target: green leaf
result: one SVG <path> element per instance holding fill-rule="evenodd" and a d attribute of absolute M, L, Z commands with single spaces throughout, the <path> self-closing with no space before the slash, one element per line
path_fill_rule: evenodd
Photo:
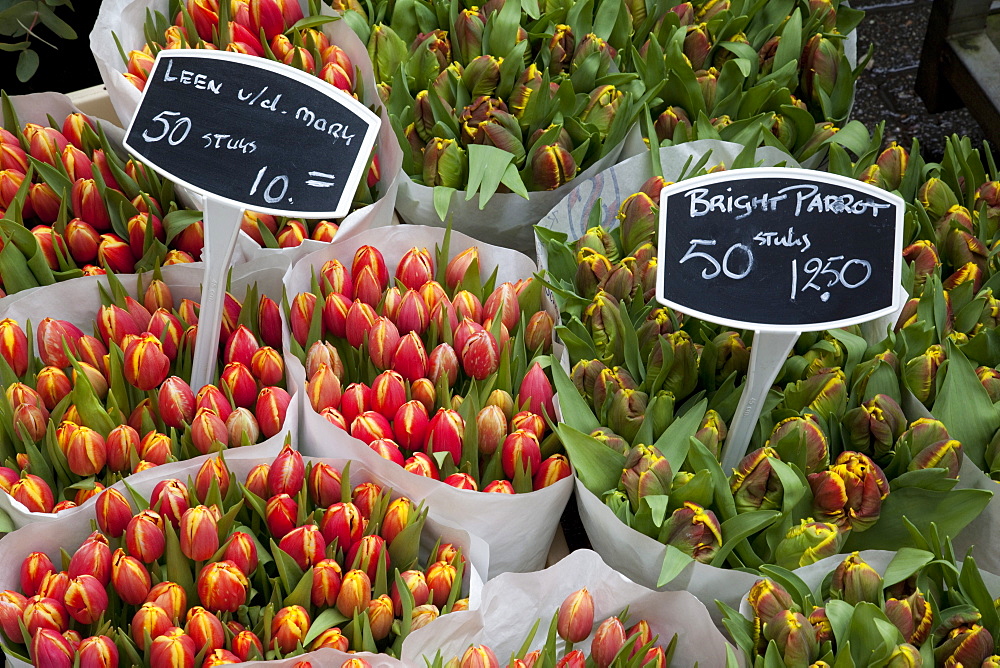
<path fill-rule="evenodd" d="M 39 56 L 34 50 L 28 49 L 23 49 L 19 55 L 16 67 L 16 75 L 19 81 L 24 82 L 28 81 L 36 72 L 39 64 Z"/>
<path fill-rule="evenodd" d="M 966 456 L 980 468 L 984 468 L 986 447 L 1000 426 L 1000 415 L 977 376 L 973 366 L 959 348 L 950 341 L 946 341 L 948 364 L 948 370 L 932 410 L 935 417 L 943 422 L 951 437 L 960 441 Z"/>
<path fill-rule="evenodd" d="M 340 625 L 349 620 L 349 618 L 345 616 L 335 608 L 328 608 L 318 615 L 313 621 L 303 642 L 303 646 L 308 646 L 321 634 L 325 631 L 335 626 Z"/>
<path fill-rule="evenodd" d="M 934 555 L 927 551 L 909 547 L 903 547 L 896 553 L 883 574 L 883 581 L 885 589 L 903 581 L 918 571 L 934 559 Z"/>
<path fill-rule="evenodd" d="M 616 488 L 626 457 L 611 449 L 598 440 L 577 430 L 565 423 L 558 423 L 556 429 L 581 482 L 596 496 L 602 497 L 606 491 Z"/>
<path fill-rule="evenodd" d="M 433 190 L 433 200 L 435 211 L 441 221 L 445 221 L 452 196 L 456 192 L 455 188 L 443 186 L 435 186 Z"/>
<path fill-rule="evenodd" d="M 659 576 L 657 580 L 657 588 L 662 587 L 670 582 L 682 572 L 688 565 L 694 561 L 693 558 L 672 545 L 667 544 L 663 562 Z"/>
<path fill-rule="evenodd" d="M 60 37 L 66 39 L 77 39 L 77 34 L 70 25 L 60 18 L 44 3 L 37 3 L 36 6 L 39 20 L 54 33 Z"/>
<path fill-rule="evenodd" d="M 915 545 L 903 521 L 905 517 L 922 533 L 927 531 L 932 523 L 936 525 L 943 536 L 955 536 L 968 524 L 979 515 L 989 502 L 993 494 L 984 490 L 965 489 L 946 491 L 936 491 L 913 487 L 892 490 L 883 502 L 879 519 L 874 526 L 863 532 L 851 531 L 843 551 L 854 551 L 870 549 L 898 550 L 903 547 Z"/>
<path fill-rule="evenodd" d="M 720 567 L 739 542 L 769 526 L 779 519 L 782 513 L 775 510 L 759 510 L 740 514 L 724 521 L 721 526 L 723 539 L 722 545 L 711 561 L 712 566 Z"/>

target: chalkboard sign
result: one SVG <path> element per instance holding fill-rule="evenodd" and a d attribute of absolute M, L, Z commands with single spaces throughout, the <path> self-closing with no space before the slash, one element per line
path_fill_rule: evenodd
<path fill-rule="evenodd" d="M 348 213 L 357 188 L 366 171 L 381 119 L 351 96 L 316 77 L 286 65 L 258 57 L 226 51 L 185 50 L 160 50 L 127 134 L 126 147 L 163 174 L 181 184 L 239 206 L 270 214 L 311 217 L 342 217 Z"/>
<path fill-rule="evenodd" d="M 666 186 L 661 192 L 657 301 L 690 315 L 737 328 L 783 331 L 819 330 L 859 323 L 892 313 L 898 308 L 903 216 L 903 202 L 898 196 L 858 181 L 830 174 L 791 168 L 751 168 L 715 173 Z"/>

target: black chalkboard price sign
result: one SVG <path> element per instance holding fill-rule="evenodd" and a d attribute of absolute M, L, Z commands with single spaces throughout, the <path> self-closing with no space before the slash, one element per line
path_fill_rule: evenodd
<path fill-rule="evenodd" d="M 898 307 L 904 205 L 900 197 L 856 180 L 825 173 L 789 168 L 754 168 L 715 173 L 669 185 L 661 191 L 658 301 L 690 315 L 737 328 L 773 331 L 803 331 L 843 327 L 893 313 Z"/>
<path fill-rule="evenodd" d="M 237 206 L 278 215 L 340 218 L 349 212 L 353 196 L 365 173 L 380 123 L 379 117 L 355 99 L 318 78 L 284 64 L 257 57 L 222 51 L 192 50 L 164 50 L 159 53 L 127 133 L 125 146 L 161 173 L 179 183 Z"/>

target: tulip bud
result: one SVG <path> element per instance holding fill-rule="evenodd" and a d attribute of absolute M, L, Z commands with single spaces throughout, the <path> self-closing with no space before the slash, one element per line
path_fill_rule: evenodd
<path fill-rule="evenodd" d="M 197 590 L 199 598 L 207 610 L 214 612 L 236 612 L 239 607 L 245 603 L 249 589 L 249 581 L 239 568 L 232 561 L 221 561 L 207 564 L 200 572 L 197 579 Z"/>
<path fill-rule="evenodd" d="M 623 623 L 616 617 L 612 617 L 603 621 L 595 632 L 594 638 L 591 644 L 591 657 L 599 668 L 606 668 L 611 665 L 618 653 L 625 645 L 626 638 Z"/>
<path fill-rule="evenodd" d="M 103 533 L 114 538 L 120 538 L 125 532 L 126 527 L 133 515 L 130 504 L 123 494 L 116 489 L 109 488 L 99 494 L 95 508 L 98 525 Z"/>
<path fill-rule="evenodd" d="M 461 462 L 462 442 L 464 435 L 464 421 L 457 411 L 441 408 L 431 419 L 427 427 L 426 446 L 428 453 L 443 452 L 450 454 L 452 461 L 456 466 Z"/>
<path fill-rule="evenodd" d="M 629 452 L 621 478 L 621 483 L 628 495 L 630 503 L 634 512 L 638 511 L 641 498 L 650 495 L 660 495 L 669 494 L 673 476 L 668 461 L 656 447 L 639 444 Z"/>
<path fill-rule="evenodd" d="M 148 564 L 157 561 L 164 551 L 166 541 L 162 519 L 159 514 L 151 510 L 145 510 L 134 516 L 129 522 L 126 528 L 125 535 L 128 552 L 144 563 Z"/>
<path fill-rule="evenodd" d="M 802 520 L 799 526 L 792 527 L 775 549 L 775 557 L 778 564 L 785 568 L 796 568 L 813 563 L 823 558 L 838 552 L 845 539 L 844 534 L 833 524 L 808 520 Z"/>
<path fill-rule="evenodd" d="M 72 667 L 75 652 L 69 641 L 59 631 L 43 628 L 32 634 L 30 653 L 33 665 L 55 668 L 68 668 Z"/>
<path fill-rule="evenodd" d="M 769 579 L 757 580 L 747 596 L 747 600 L 754 612 L 755 617 L 759 619 L 762 624 L 766 624 L 775 616 L 787 610 L 797 611 L 794 601 L 785 589 L 780 585 Z"/>
<path fill-rule="evenodd" d="M 588 590 L 584 588 L 569 595 L 560 606 L 557 623 L 557 632 L 562 639 L 571 643 L 580 643 L 589 636 L 594 623 L 594 601 Z"/>
<path fill-rule="evenodd" d="M 120 547 L 112 557 L 111 582 L 115 591 L 122 600 L 131 605 L 140 605 L 147 600 L 151 586 L 151 581 L 149 572 L 137 558 L 126 554 Z"/>
<path fill-rule="evenodd" d="M 349 618 L 357 612 L 366 610 L 371 598 L 371 583 L 367 574 L 362 570 L 355 569 L 349 571 L 343 576 L 340 591 L 337 597 L 336 607 L 342 614 Z"/>
<path fill-rule="evenodd" d="M 350 502 L 338 502 L 332 504 L 324 511 L 319 526 L 328 545 L 336 544 L 338 549 L 347 554 L 356 542 L 361 540 L 364 530 L 365 521 L 357 506 Z"/>
<path fill-rule="evenodd" d="M 765 638 L 770 642 L 774 642 L 785 665 L 807 665 L 813 662 L 817 657 L 819 652 L 813 628 L 806 617 L 800 613 L 786 610 L 773 616 L 771 620 L 764 628 Z"/>
<path fill-rule="evenodd" d="M 109 636 L 102 635 L 100 636 L 91 636 L 82 640 L 77 650 L 80 658 L 80 668 L 113 668 L 119 664 L 119 652 L 113 640 Z"/>
<path fill-rule="evenodd" d="M 264 387 L 260 392 L 257 399 L 255 414 L 261 431 L 266 439 L 274 436 L 281 431 L 291 398 L 287 391 L 278 387 Z"/>
<path fill-rule="evenodd" d="M 207 506 L 201 505 L 187 509 L 182 516 L 179 529 L 180 537 L 180 549 L 185 556 L 194 561 L 204 561 L 210 558 L 219 548 L 219 540 L 217 523 L 215 517 Z"/>
<path fill-rule="evenodd" d="M 900 599 L 890 598 L 885 601 L 884 610 L 887 617 L 900 631 L 905 641 L 916 646 L 922 645 L 929 635 L 932 629 L 934 621 L 931 607 L 919 591 L 916 591 L 908 597 Z"/>
<path fill-rule="evenodd" d="M 430 593 L 430 601 L 440 609 L 446 604 L 451 593 L 457 573 L 457 568 L 447 561 L 438 561 L 433 563 L 426 569 L 425 576 Z"/>

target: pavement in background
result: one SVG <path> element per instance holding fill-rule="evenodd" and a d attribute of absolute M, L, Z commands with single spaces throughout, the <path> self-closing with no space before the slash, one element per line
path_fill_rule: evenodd
<path fill-rule="evenodd" d="M 936 114 L 929 114 L 914 88 L 921 50 L 931 8 L 931 0 L 854 0 L 851 5 L 867 12 L 859 27 L 858 54 L 860 60 L 874 43 L 874 56 L 858 81 L 852 117 L 870 127 L 885 119 L 885 141 L 897 141 L 908 149 L 914 137 L 919 139 L 921 151 L 928 161 L 939 161 L 943 153 L 944 138 L 952 134 L 969 135 L 975 147 L 981 146 L 984 136 L 979 124 L 965 108 Z"/>

